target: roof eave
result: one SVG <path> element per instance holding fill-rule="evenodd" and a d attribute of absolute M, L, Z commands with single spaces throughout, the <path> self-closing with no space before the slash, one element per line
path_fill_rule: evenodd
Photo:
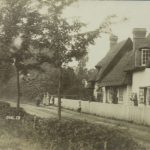
<path fill-rule="evenodd" d="M 135 67 L 131 69 L 123 70 L 126 72 L 130 72 L 141 71 L 145 69 L 147 67 L 143 66 L 138 66 L 140 67 Z"/>

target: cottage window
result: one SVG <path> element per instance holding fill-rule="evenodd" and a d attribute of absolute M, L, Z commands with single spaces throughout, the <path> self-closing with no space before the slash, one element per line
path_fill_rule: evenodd
<path fill-rule="evenodd" d="M 139 103 L 141 104 L 145 104 L 146 106 L 146 98 L 147 88 L 140 88 L 139 91 Z"/>
<path fill-rule="evenodd" d="M 142 87 L 141 89 L 140 87 L 139 94 L 139 103 L 147 105 L 150 105 L 150 87 Z"/>
<path fill-rule="evenodd" d="M 148 62 L 150 58 L 150 49 L 142 49 L 142 66 L 145 66 Z"/>

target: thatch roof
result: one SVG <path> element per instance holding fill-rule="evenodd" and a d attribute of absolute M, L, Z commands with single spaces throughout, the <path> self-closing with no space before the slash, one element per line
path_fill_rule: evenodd
<path fill-rule="evenodd" d="M 109 79 L 107 78 L 108 81 L 114 78 L 115 77 L 111 77 L 112 74 L 111 73 L 113 69 L 111 68 L 113 68 L 118 72 L 120 72 L 119 68 L 123 67 L 124 66 L 119 66 L 117 71 L 117 69 L 115 69 L 118 64 L 118 63 L 120 60 L 120 59 L 124 61 L 125 57 L 124 59 L 121 59 L 126 53 L 132 50 L 132 42 L 130 38 L 128 38 L 128 39 L 119 43 L 115 46 L 110 49 L 106 56 L 96 65 L 96 69 L 97 67 L 99 70 L 98 75 L 97 73 L 96 81 L 97 81 L 101 82 L 109 73 Z M 124 63 L 122 62 L 120 62 L 120 65 L 124 65 Z M 113 72 L 113 76 L 115 75 Z"/>
<path fill-rule="evenodd" d="M 101 81 L 100 84 L 102 86 L 116 86 L 129 84 L 131 82 L 130 77 L 131 77 L 129 73 L 128 75 L 128 73 L 124 71 L 124 69 L 127 65 L 132 53 L 132 51 L 128 52 L 127 52 L 112 69 Z"/>
<path fill-rule="evenodd" d="M 124 71 L 130 71 L 135 69 L 135 58 L 134 51 L 130 51 L 128 57 L 128 59 L 126 63 L 126 66 L 124 66 Z"/>
<path fill-rule="evenodd" d="M 95 66 L 97 68 L 98 72 L 93 78 L 93 81 L 95 77 L 95 82 L 99 82 L 100 84 L 100 86 L 117 86 L 131 84 L 132 80 L 131 76 L 133 71 L 137 71 L 142 70 L 145 68 L 140 65 L 136 65 L 135 67 L 135 60 L 136 59 L 137 62 L 140 62 L 141 55 L 135 58 L 135 56 L 135 52 L 133 49 L 133 43 L 131 39 L 129 37 L 128 39 L 117 44 L 109 50 L 105 57 Z M 144 41 L 140 43 L 139 50 L 142 48 L 149 48 L 150 46 L 150 33 Z"/>
<path fill-rule="evenodd" d="M 97 65 L 95 67 L 97 68 L 101 68 L 103 65 L 103 68 L 105 64 L 106 66 L 109 62 L 110 61 L 113 59 L 120 50 L 125 44 L 125 43 L 130 40 L 132 39 L 128 39 L 123 41 L 122 41 L 118 43 L 118 44 L 111 48 L 103 59 L 99 61 Z"/>
<path fill-rule="evenodd" d="M 128 57 L 126 64 L 124 67 L 124 71 L 127 72 L 131 72 L 143 70 L 145 69 L 145 66 L 135 66 L 135 58 L 134 51 L 131 51 L 127 54 L 130 54 L 126 57 Z"/>
<path fill-rule="evenodd" d="M 104 58 L 98 62 L 98 63 L 95 67 L 99 69 L 100 68 L 104 67 L 105 65 L 106 67 L 109 62 L 110 61 L 111 61 L 118 52 L 118 50 L 119 52 L 121 48 L 125 43 L 127 41 L 122 41 L 113 47 L 111 48 L 113 49 L 110 49 Z"/>

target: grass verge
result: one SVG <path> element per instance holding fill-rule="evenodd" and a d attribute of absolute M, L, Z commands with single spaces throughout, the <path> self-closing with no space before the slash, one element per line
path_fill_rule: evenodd
<path fill-rule="evenodd" d="M 65 120 L 59 121 L 56 119 L 46 119 L 35 117 L 26 113 L 23 109 L 18 109 L 12 108 L 9 104 L 0 102 L 0 129 L 1 127 L 0 134 L 0 150 L 144 150 L 144 148 L 139 145 L 132 139 L 128 133 L 118 129 L 110 128 L 100 125 L 95 125 L 84 121 L 74 120 Z M 7 119 L 6 120 L 7 116 L 17 116 L 21 116 L 21 119 L 18 120 L 14 119 Z"/>

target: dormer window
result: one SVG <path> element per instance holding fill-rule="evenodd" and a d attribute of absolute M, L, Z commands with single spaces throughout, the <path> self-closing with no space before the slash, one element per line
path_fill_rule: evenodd
<path fill-rule="evenodd" d="M 146 48 L 142 49 L 142 66 L 146 66 L 148 62 L 150 59 L 150 49 Z"/>

